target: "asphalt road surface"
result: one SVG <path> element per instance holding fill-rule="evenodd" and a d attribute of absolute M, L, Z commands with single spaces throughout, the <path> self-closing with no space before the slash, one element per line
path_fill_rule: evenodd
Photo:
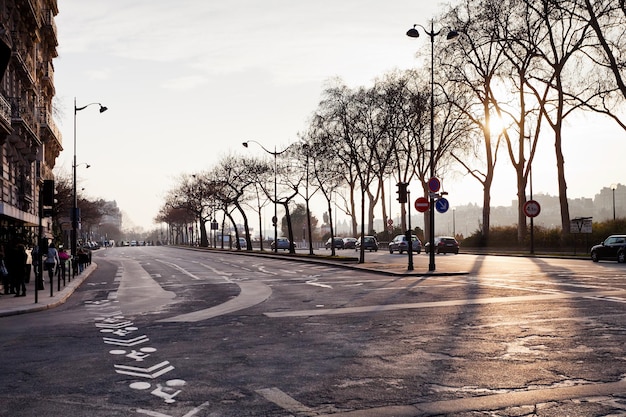
<path fill-rule="evenodd" d="M 615 263 L 580 260 L 461 255 L 438 256 L 437 263 L 453 263 L 467 274 L 444 275 L 391 276 L 336 266 L 262 257 L 158 247 L 100 249 L 93 254 L 98 267 L 64 305 L 46 311 L 0 318 L 0 416 L 35 416 L 143 416 L 166 417 L 253 416 L 454 416 L 626 416 L 626 267 Z M 367 253 L 365 257 L 382 262 L 396 255 Z M 416 263 L 428 260 L 424 254 L 417 256 Z"/>

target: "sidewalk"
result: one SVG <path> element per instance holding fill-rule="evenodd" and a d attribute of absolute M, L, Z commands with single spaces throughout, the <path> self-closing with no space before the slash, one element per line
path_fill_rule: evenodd
<path fill-rule="evenodd" d="M 50 283 L 46 272 L 44 272 L 44 290 L 37 291 L 37 302 L 35 302 L 35 283 L 34 274 L 31 274 L 30 282 L 26 286 L 26 297 L 16 297 L 12 294 L 4 295 L 0 295 L 0 317 L 22 314 L 44 310 L 55 307 L 65 302 L 90 274 L 98 267 L 93 261 L 80 275 L 76 275 L 70 282 L 66 278 L 65 287 L 61 279 L 61 291 L 58 291 L 58 281 L 56 276 L 54 277 L 52 297 L 50 294 Z"/>

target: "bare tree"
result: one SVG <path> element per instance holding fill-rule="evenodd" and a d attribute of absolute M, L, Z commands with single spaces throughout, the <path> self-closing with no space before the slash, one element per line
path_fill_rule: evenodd
<path fill-rule="evenodd" d="M 494 115 L 493 102 L 497 100 L 495 91 L 498 74 L 506 58 L 497 41 L 497 32 L 494 27 L 492 7 L 496 2 L 493 0 L 477 3 L 470 0 L 464 0 L 461 4 L 451 10 L 446 16 L 447 22 L 462 34 L 457 40 L 441 50 L 439 55 L 441 59 L 439 66 L 446 72 L 442 79 L 448 80 L 446 88 L 449 100 L 471 122 L 475 130 L 474 137 L 483 139 L 483 159 L 484 167 L 482 171 L 470 166 L 460 157 L 455 158 L 468 172 L 482 184 L 483 194 L 482 237 L 484 241 L 488 241 L 490 224 L 491 186 L 493 182 L 501 133 L 491 131 L 491 120 Z"/>
<path fill-rule="evenodd" d="M 337 155 L 351 175 L 356 177 L 361 195 L 361 228 L 360 235 L 362 239 L 365 235 L 365 211 L 366 191 L 375 177 L 372 167 L 376 162 L 376 139 L 370 135 L 364 134 L 364 126 L 367 122 L 368 113 L 366 100 L 364 100 L 365 90 L 361 89 L 354 91 L 349 90 L 345 85 L 339 84 L 328 88 L 324 92 L 323 99 L 318 108 L 318 114 L 323 122 L 324 129 L 330 140 L 334 141 Z M 362 244 L 361 248 L 359 262 L 364 263 L 364 248 Z M 350 187 L 352 193 L 355 187 Z"/>
<path fill-rule="evenodd" d="M 336 215 L 333 210 L 332 197 L 335 192 L 343 183 L 345 172 L 345 166 L 337 156 L 338 154 L 336 148 L 338 144 L 328 133 L 323 118 L 319 115 L 315 115 L 312 120 L 305 136 L 311 167 L 311 178 L 323 195 L 327 204 L 328 216 L 328 223 L 332 240 L 335 236 L 334 223 L 333 219 Z M 335 247 L 331 244 L 331 254 L 335 257 Z"/>

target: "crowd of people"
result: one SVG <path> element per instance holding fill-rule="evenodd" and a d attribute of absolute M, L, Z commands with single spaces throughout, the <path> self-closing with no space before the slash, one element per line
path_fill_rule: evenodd
<path fill-rule="evenodd" d="M 51 283 L 55 275 L 70 273 L 78 274 L 82 273 L 85 267 L 91 263 L 91 250 L 81 247 L 77 249 L 75 262 L 72 261 L 72 256 L 61 246 L 58 250 L 53 242 L 41 254 L 38 246 L 28 247 L 20 241 L 11 243 L 6 247 L 0 244 L 0 272 L 2 288 L 0 295 L 12 295 L 16 297 L 26 296 L 26 285 L 30 282 L 33 272 L 35 277 L 40 273 L 40 279 L 37 283 L 37 289 L 43 290 L 43 273 L 45 270 Z M 43 268 L 40 272 L 39 268 Z"/>

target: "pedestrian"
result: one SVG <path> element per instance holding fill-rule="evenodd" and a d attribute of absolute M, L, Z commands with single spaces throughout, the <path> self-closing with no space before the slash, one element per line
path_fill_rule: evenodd
<path fill-rule="evenodd" d="M 0 263 L 2 268 L 0 272 L 2 283 L 3 289 L 3 293 L 6 295 L 10 294 L 10 281 L 8 273 L 8 269 L 6 267 L 6 259 L 4 245 L 0 245 Z"/>
<path fill-rule="evenodd" d="M 32 268 L 32 262 L 33 264 L 32 253 L 33 249 L 29 247 L 30 248 L 26 248 L 27 259 L 24 274 L 24 281 L 27 285 L 30 281 L 31 274 Z"/>
<path fill-rule="evenodd" d="M 51 283 L 52 282 L 56 268 L 56 267 L 60 262 L 58 252 L 53 242 L 48 246 L 48 250 L 44 264 L 45 265 L 44 269 L 48 270 L 48 275 Z"/>
<path fill-rule="evenodd" d="M 43 282 L 42 259 L 42 255 L 39 248 L 39 245 L 35 245 L 33 248 L 31 253 L 33 269 L 34 269 L 36 290 L 43 290 L 44 288 Z"/>
<path fill-rule="evenodd" d="M 59 254 L 58 254 L 60 261 L 60 267 L 63 279 L 65 279 L 66 274 L 70 271 L 66 268 L 68 261 L 72 257 L 67 252 L 65 248 L 61 246 L 59 249 Z"/>
<path fill-rule="evenodd" d="M 33 262 L 33 268 L 35 273 L 35 277 L 39 276 L 40 269 L 38 268 L 41 268 L 41 256 L 39 252 L 39 245 L 35 245 L 32 250 L 30 256 Z"/>
<path fill-rule="evenodd" d="M 27 261 L 27 255 L 24 244 L 18 243 L 14 248 L 10 256 L 10 262 L 7 268 L 13 284 L 13 289 L 15 293 L 15 297 L 26 296 L 25 273 Z"/>

